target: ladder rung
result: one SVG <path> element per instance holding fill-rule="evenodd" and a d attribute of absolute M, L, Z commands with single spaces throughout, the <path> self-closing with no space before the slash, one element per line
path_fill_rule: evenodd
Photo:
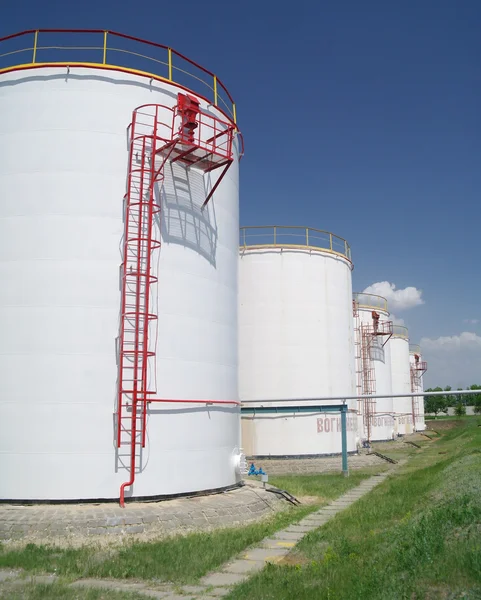
<path fill-rule="evenodd" d="M 125 218 L 122 271 L 124 312 L 121 316 L 121 329 L 120 352 L 121 362 L 120 379 L 120 408 L 123 412 L 119 419 L 118 431 L 120 446 L 141 447 L 145 433 L 144 407 L 149 398 L 156 393 L 143 377 L 150 358 L 155 358 L 155 352 L 150 351 L 146 330 L 150 322 L 158 318 L 150 307 L 151 286 L 158 282 L 152 267 L 148 270 L 147 266 L 154 250 L 160 248 L 161 241 L 153 237 L 153 214 L 159 212 L 160 207 L 151 194 L 153 180 L 163 180 L 163 163 L 152 156 L 156 147 L 161 142 L 152 138 L 155 125 L 155 116 L 146 114 L 132 126 L 128 180 L 128 192 L 125 198 Z M 134 403 L 138 409 L 134 418 L 132 413 Z M 129 456 L 129 451 L 125 450 L 122 455 Z M 135 426 L 135 434 L 131 430 Z"/>

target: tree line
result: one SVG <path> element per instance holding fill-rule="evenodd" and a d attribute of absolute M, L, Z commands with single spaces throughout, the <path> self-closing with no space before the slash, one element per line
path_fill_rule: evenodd
<path fill-rule="evenodd" d="M 465 394 L 430 396 L 424 396 L 424 407 L 426 413 L 433 413 L 436 415 L 441 412 L 447 413 L 449 407 L 455 407 L 455 414 L 461 415 L 466 413 L 465 407 L 468 405 L 473 406 L 476 414 L 481 414 L 481 385 L 474 384 L 464 389 L 476 390 L 480 390 L 480 394 L 473 394 L 469 395 Z M 444 392 L 452 391 L 451 385 L 444 388 L 439 387 L 433 388 L 429 388 L 424 391 L 428 392 Z"/>

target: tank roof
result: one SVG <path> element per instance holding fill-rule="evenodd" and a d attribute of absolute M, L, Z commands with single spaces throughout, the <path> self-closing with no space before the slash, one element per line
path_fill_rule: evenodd
<path fill-rule="evenodd" d="M 57 66 L 67 67 L 71 70 L 77 67 L 89 67 L 126 72 L 173 84 L 199 95 L 214 105 L 235 123 L 237 119 L 235 102 L 227 88 L 215 74 L 179 52 L 165 45 L 110 30 L 90 29 L 39 29 L 22 31 L 0 38 L 0 74 L 17 70 Z"/>

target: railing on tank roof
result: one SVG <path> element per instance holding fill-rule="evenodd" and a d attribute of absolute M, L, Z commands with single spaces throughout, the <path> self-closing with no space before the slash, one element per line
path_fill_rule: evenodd
<path fill-rule="evenodd" d="M 407 327 L 399 325 L 394 324 L 393 327 L 393 337 L 401 338 L 404 339 L 408 340 L 409 338 L 408 331 Z"/>
<path fill-rule="evenodd" d="M 409 347 L 409 352 L 412 354 L 421 354 L 421 349 L 419 345 L 417 344 L 410 344 Z"/>
<path fill-rule="evenodd" d="M 388 303 L 387 299 L 381 296 L 373 294 L 367 293 L 361 292 L 363 293 L 354 293 L 353 296 L 354 300 L 360 308 L 370 309 L 374 310 L 378 309 L 388 313 Z"/>
<path fill-rule="evenodd" d="M 113 31 L 74 29 L 40 29 L 24 31 L 0 38 L 0 73 L 21 69 L 59 65 L 71 68 L 77 66 L 117 69 L 173 83 L 203 97 L 221 110 L 235 123 L 237 119 L 235 103 L 227 88 L 215 74 L 168 46 Z"/>
<path fill-rule="evenodd" d="M 310 249 L 327 251 L 344 257 L 351 261 L 351 248 L 346 240 L 329 232 L 308 227 L 296 226 L 253 226 L 251 227 L 240 227 L 240 249 L 255 248 L 310 248 Z"/>

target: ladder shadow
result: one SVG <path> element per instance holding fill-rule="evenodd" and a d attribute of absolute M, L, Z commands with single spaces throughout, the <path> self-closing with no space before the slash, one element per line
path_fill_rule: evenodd
<path fill-rule="evenodd" d="M 213 199 L 202 211 L 202 205 L 207 195 L 206 184 L 203 173 L 195 169 L 188 169 L 178 163 L 170 163 L 165 169 L 165 178 L 162 188 L 156 183 L 156 196 L 161 199 L 162 210 L 160 214 L 162 242 L 181 245 L 196 252 L 204 258 L 215 268 L 218 234 L 215 208 Z"/>
<path fill-rule="evenodd" d="M 386 359 L 385 358 L 385 350 L 380 341 L 376 337 L 371 346 L 371 359 L 378 362 L 385 363 Z"/>

